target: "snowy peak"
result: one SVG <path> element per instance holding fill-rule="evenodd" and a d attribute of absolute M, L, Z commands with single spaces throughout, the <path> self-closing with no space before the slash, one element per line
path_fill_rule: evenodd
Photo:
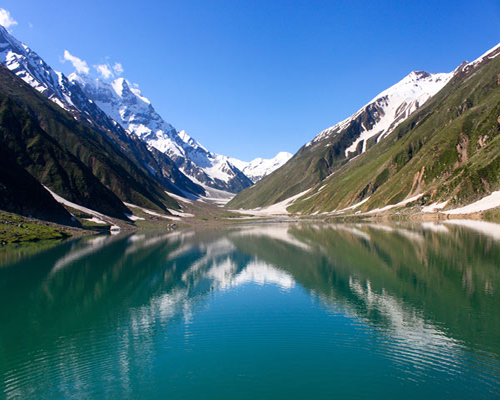
<path fill-rule="evenodd" d="M 234 193 L 251 186 L 252 182 L 236 167 L 230 163 L 228 158 L 211 152 L 194 139 L 185 131 L 178 132 L 175 128 L 164 120 L 156 111 L 149 100 L 143 96 L 138 87 L 123 78 L 118 78 L 110 83 L 97 79 L 92 79 L 75 73 L 70 75 L 70 80 L 74 83 L 80 85 L 85 94 L 90 98 L 111 118 L 116 121 L 128 132 L 137 136 L 149 145 L 168 155 L 186 175 L 203 186 Z"/>
<path fill-rule="evenodd" d="M 308 143 L 306 147 L 319 142 L 333 135 L 339 134 L 355 126 L 358 134 L 353 135 L 351 144 L 344 150 L 346 157 L 367 151 L 368 141 L 373 138 L 377 142 L 389 135 L 398 125 L 406 119 L 446 85 L 453 76 L 453 73 L 441 73 L 433 74 L 423 71 L 413 71 L 399 82 L 382 92 L 352 116 L 334 126 L 327 129 L 318 134 L 313 141 Z"/>
<path fill-rule="evenodd" d="M 124 92 L 127 94 L 129 92 L 131 93 L 128 85 L 125 79 L 123 78 L 118 78 L 111 83 L 111 85 L 117 96 L 123 98 Z"/>
<path fill-rule="evenodd" d="M 124 131 L 116 131 L 114 122 L 84 94 L 79 85 L 75 85 L 62 73 L 54 70 L 36 53 L 16 39 L 0 25 L 0 61 L 12 72 L 32 87 L 65 110 L 71 113 L 75 119 L 104 131 L 113 131 L 121 137 L 127 136 Z"/>
<path fill-rule="evenodd" d="M 0 61 L 10 70 L 39 92 L 52 99 L 56 98 L 59 105 L 67 109 L 73 108 L 74 106 L 71 100 L 71 86 L 62 74 L 53 70 L 35 53 L 8 33 L 6 29 L 0 25 Z"/>
<path fill-rule="evenodd" d="M 280 152 L 273 158 L 269 159 L 257 158 L 249 162 L 242 161 L 237 159 L 231 158 L 230 161 L 255 183 L 264 177 L 268 175 L 286 163 L 292 156 L 292 154 L 285 152 Z"/>

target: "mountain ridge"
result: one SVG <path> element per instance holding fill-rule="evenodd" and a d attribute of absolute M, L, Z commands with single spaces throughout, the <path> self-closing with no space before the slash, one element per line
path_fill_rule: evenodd
<path fill-rule="evenodd" d="M 164 154 L 151 149 L 134 135 L 129 135 L 117 122 L 112 119 L 84 94 L 80 86 L 73 83 L 63 74 L 54 70 L 35 52 L 8 33 L 4 28 L 0 25 L 0 60 L 7 68 L 40 93 L 72 115 L 74 119 L 100 132 L 102 136 L 120 151 L 126 154 L 130 161 L 134 162 L 136 167 L 170 191 L 183 196 L 186 192 L 197 196 L 205 193 L 203 189 L 181 173 L 173 162 Z"/>
<path fill-rule="evenodd" d="M 353 158 L 365 152 L 378 142 L 378 138 L 384 137 L 391 133 L 397 126 L 423 105 L 451 79 L 451 74 L 432 74 L 421 71 L 417 72 L 413 71 L 401 80 L 377 95 L 368 103 L 346 119 L 320 132 L 310 141 L 303 145 L 283 167 L 259 181 L 254 186 L 239 194 L 232 199 L 228 206 L 236 208 L 253 208 L 272 205 L 300 193 L 308 189 L 324 179 L 336 169 Z M 288 182 L 287 186 L 281 183 Z"/>
<path fill-rule="evenodd" d="M 149 100 L 143 96 L 139 89 L 135 88 L 124 78 L 118 78 L 109 83 L 98 78 L 94 79 L 81 74 L 73 73 L 69 76 L 69 81 L 79 85 L 84 93 L 91 99 L 114 120 L 130 133 L 135 135 L 152 147 L 169 156 L 183 173 L 200 185 L 234 193 L 252 185 L 252 183 L 241 171 L 231 164 L 228 157 L 219 155 L 209 151 L 186 132 L 182 131 L 178 132 L 173 126 L 165 121 L 156 111 Z"/>
<path fill-rule="evenodd" d="M 480 120 L 484 124 L 492 124 L 494 119 L 500 118 L 500 111 L 496 117 L 478 114 L 476 110 L 483 108 L 487 114 L 494 108 L 494 98 L 500 79 L 498 71 L 488 78 L 489 62 L 498 63 L 499 44 L 471 63 L 464 62 L 442 80 L 446 83 L 402 120 L 397 119 L 397 112 L 393 121 L 398 123 L 383 133 L 378 131 L 370 137 L 364 138 L 367 148 L 358 140 L 366 130 L 364 122 L 372 118 L 375 113 L 364 113 L 366 106 L 345 120 L 322 132 L 300 149 L 287 164 L 252 187 L 238 194 L 226 207 L 248 209 L 269 206 L 303 193 L 287 205 L 288 211 L 309 214 L 326 213 L 344 209 L 350 212 L 379 210 L 419 196 L 410 204 L 449 200 L 441 194 L 448 191 L 452 199 L 447 207 L 477 200 L 480 193 L 484 195 L 491 193 L 492 188 L 498 186 L 496 175 L 491 171 L 492 165 L 483 156 L 489 152 L 494 161 L 492 150 L 496 146 L 494 130 L 476 137 L 485 128 L 477 125 Z M 432 151 L 427 150 L 419 169 L 413 170 L 411 175 L 399 175 L 420 158 L 414 155 L 439 140 Z M 453 127 L 461 132 L 451 132 L 450 124 L 461 114 L 470 114 L 465 127 Z M 441 174 L 459 174 L 453 181 L 452 187 L 444 183 L 441 187 L 435 183 L 444 178 Z M 475 81 L 488 88 L 480 91 L 468 82 Z M 462 189 L 462 195 L 451 194 L 458 186 Z M 357 141 L 355 153 L 348 151 Z M 441 193 L 428 192 L 433 186 Z M 449 109 L 442 109 L 449 100 Z M 435 126 L 430 125 L 428 121 L 433 119 Z M 487 170 L 490 177 L 483 177 Z M 466 189 L 467 184 L 475 189 Z M 407 142 L 407 148 L 400 148 Z M 471 144 L 471 136 L 476 141 Z M 378 95 L 375 99 L 385 97 Z"/>

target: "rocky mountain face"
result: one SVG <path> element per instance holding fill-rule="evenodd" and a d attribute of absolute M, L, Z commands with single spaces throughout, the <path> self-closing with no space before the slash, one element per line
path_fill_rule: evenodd
<path fill-rule="evenodd" d="M 84 94 L 80 87 L 70 82 L 65 75 L 60 72 L 54 70 L 35 52 L 8 33 L 4 27 L 0 25 L 0 62 L 29 85 L 48 98 L 73 115 L 75 119 L 83 121 L 91 125 L 95 128 L 106 130 L 114 130 L 116 124 L 97 106 Z M 119 132 L 119 135 L 124 135 L 126 132 Z"/>
<path fill-rule="evenodd" d="M 429 98 L 400 123 L 397 110 L 391 122 L 383 124 L 384 129 L 373 128 L 381 123 L 379 101 L 371 103 L 347 120 L 326 131 L 307 144 L 283 167 L 234 199 L 228 206 L 251 208 L 273 203 L 297 193 L 302 194 L 288 206 L 288 211 L 309 214 L 377 213 L 398 207 L 412 207 L 417 210 L 438 209 L 444 212 L 476 201 L 486 196 L 494 196 L 500 188 L 500 48 L 500 44 L 471 63 L 464 62 L 450 74 L 441 77 L 424 74 L 411 74 L 401 82 L 424 78 L 438 84 L 447 81 L 446 85 L 434 93 L 427 91 L 422 95 Z M 368 115 L 374 116 L 376 111 L 379 115 L 371 124 Z M 385 104 L 386 95 L 376 96 Z M 405 100 L 405 108 L 411 103 Z"/>
<path fill-rule="evenodd" d="M 292 156 L 292 154 L 287 152 L 279 152 L 276 156 L 270 159 L 257 158 L 249 162 L 245 162 L 234 158 L 230 158 L 230 162 L 238 168 L 248 177 L 255 183 L 276 170 L 286 163 Z"/>
<path fill-rule="evenodd" d="M 111 118 L 119 123 L 124 129 L 138 137 L 150 146 L 169 156 L 180 170 L 195 182 L 207 188 L 211 188 L 234 193 L 252 185 L 252 181 L 233 164 L 228 157 L 216 154 L 209 151 L 184 131 L 179 132 L 156 112 L 150 101 L 139 90 L 123 78 L 119 78 L 109 83 L 99 79 L 93 79 L 87 76 L 74 73 L 68 77 L 72 83 L 80 86 L 84 93 L 103 110 Z"/>
<path fill-rule="evenodd" d="M 23 168 L 41 184 L 66 200 L 109 216 L 126 220 L 130 210 L 124 205 L 123 201 L 168 213 L 168 208 L 178 208 L 178 203 L 166 194 L 165 188 L 143 171 L 122 152 L 102 136 L 101 132 L 77 121 L 67 112 L 31 87 L 4 66 L 0 64 L 0 142 L 7 150 L 18 166 Z"/>
<path fill-rule="evenodd" d="M 148 145 L 135 136 L 131 135 L 106 113 L 91 99 L 84 93 L 80 85 L 73 83 L 63 74 L 54 70 L 30 48 L 16 39 L 0 25 L 0 62 L 30 86 L 71 114 L 74 119 L 101 134 L 105 140 L 112 144 L 118 151 L 122 152 L 135 167 L 169 191 L 181 195 L 191 194 L 195 196 L 204 195 L 205 191 L 201 186 L 194 183 L 180 171 L 172 160 L 165 154 L 153 149 L 148 149 Z"/>

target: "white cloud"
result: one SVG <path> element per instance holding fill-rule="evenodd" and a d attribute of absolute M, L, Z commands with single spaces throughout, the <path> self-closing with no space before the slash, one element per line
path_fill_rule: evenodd
<path fill-rule="evenodd" d="M 0 11 L 0 25 L 4 26 L 5 28 L 9 30 L 9 28 L 13 26 L 18 24 L 18 22 L 12 18 L 12 17 L 9 12 L 5 9 L 1 8 Z"/>
<path fill-rule="evenodd" d="M 122 74 L 124 71 L 123 67 L 121 63 L 116 62 L 113 66 L 113 69 L 114 71 L 118 76 Z"/>
<path fill-rule="evenodd" d="M 89 72 L 89 68 L 86 62 L 86 61 L 83 60 L 77 57 L 70 54 L 69 51 L 65 50 L 64 53 L 64 60 L 70 61 L 78 73 L 88 74 Z"/>
<path fill-rule="evenodd" d="M 98 71 L 102 78 L 107 79 L 108 79 L 111 77 L 113 77 L 113 73 L 111 70 L 109 65 L 107 64 L 99 64 L 101 65 L 96 65 L 94 66 L 97 71 Z"/>

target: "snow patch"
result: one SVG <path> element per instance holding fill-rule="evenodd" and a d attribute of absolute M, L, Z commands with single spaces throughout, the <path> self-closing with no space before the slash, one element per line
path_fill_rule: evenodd
<path fill-rule="evenodd" d="M 254 209 L 246 209 L 230 210 L 238 213 L 248 214 L 265 217 L 271 216 L 288 215 L 289 213 L 286 209 L 295 202 L 299 198 L 305 195 L 311 189 L 308 189 L 300 193 L 282 201 L 266 207 L 262 207 Z"/>
<path fill-rule="evenodd" d="M 451 215 L 464 214 L 468 214 L 485 211 L 493 208 L 500 207 L 500 191 L 496 191 L 485 197 L 480 200 L 463 207 L 451 210 L 445 211 L 442 213 Z"/>
<path fill-rule="evenodd" d="M 423 207 L 422 210 L 423 213 L 430 213 L 437 212 L 440 210 L 441 210 L 447 205 L 448 201 L 443 201 L 445 202 L 438 203 L 434 203 Z"/>
<path fill-rule="evenodd" d="M 386 206 L 382 208 L 379 208 L 371 210 L 365 213 L 366 214 L 372 214 L 386 211 L 397 207 L 401 207 L 419 199 L 419 198 L 423 196 L 423 194 L 420 194 L 406 199 L 396 204 Z"/>
<path fill-rule="evenodd" d="M 186 218 L 187 217 L 194 217 L 194 214 L 186 213 L 177 211 L 172 209 L 168 209 L 169 212 L 173 215 Z"/>
<path fill-rule="evenodd" d="M 88 219 L 90 218 L 84 218 L 84 220 L 95 223 L 100 224 L 108 224 L 107 222 L 95 217 L 91 217 L 93 218 Z"/>
<path fill-rule="evenodd" d="M 96 218 L 101 220 L 105 220 L 107 218 L 112 218 L 101 213 L 96 211 L 77 204 L 67 200 L 57 194 L 49 189 L 48 187 L 44 186 L 44 187 L 52 196 L 55 200 L 61 204 L 68 206 L 75 209 L 91 215 Z M 110 223 L 111 225 L 111 222 L 104 222 L 106 223 Z"/>
<path fill-rule="evenodd" d="M 175 194 L 171 192 L 165 191 L 166 194 L 174 199 L 178 201 L 184 202 L 186 203 L 191 204 L 194 202 L 190 200 L 181 196 Z"/>
<path fill-rule="evenodd" d="M 135 216 L 131 214 L 127 215 L 128 218 L 133 221 L 141 220 L 145 220 L 145 218 L 137 216 Z"/>
<path fill-rule="evenodd" d="M 150 215 L 166 219 L 176 220 L 180 220 L 180 218 L 174 217 L 167 215 L 158 213 L 154 211 L 129 203 L 126 203 L 124 202 L 125 205 L 130 208 L 135 208 L 139 209 L 145 213 L 149 215 Z"/>
<path fill-rule="evenodd" d="M 360 206 L 366 202 L 371 198 L 369 197 L 355 204 L 343 209 L 336 211 L 334 211 L 335 214 L 340 213 L 342 213 L 346 211 L 352 210 L 359 207 Z"/>

